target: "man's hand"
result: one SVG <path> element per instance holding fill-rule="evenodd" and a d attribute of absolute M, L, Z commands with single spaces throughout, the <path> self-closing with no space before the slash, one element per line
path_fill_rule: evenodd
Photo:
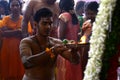
<path fill-rule="evenodd" d="M 69 49 L 64 45 L 62 44 L 56 44 L 53 49 L 53 52 L 56 54 L 60 54 L 64 51 Z"/>
<path fill-rule="evenodd" d="M 91 20 L 88 20 L 84 22 L 82 28 L 83 32 L 84 31 L 89 28 L 90 30 L 92 27 L 92 25 Z"/>
<path fill-rule="evenodd" d="M 89 37 L 92 31 L 92 25 L 91 20 L 86 20 L 88 21 L 85 21 L 82 27 L 83 35 L 84 36 Z"/>

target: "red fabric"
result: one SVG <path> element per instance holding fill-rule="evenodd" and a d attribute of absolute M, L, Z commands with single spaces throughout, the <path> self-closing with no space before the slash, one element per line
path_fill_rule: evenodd
<path fill-rule="evenodd" d="M 118 47 L 118 53 L 112 57 L 109 61 L 110 65 L 110 67 L 108 71 L 108 73 L 107 80 L 117 80 L 117 73 L 118 63 L 118 59 L 120 56 L 120 44 Z"/>
<path fill-rule="evenodd" d="M 60 56 L 59 55 L 57 62 L 57 80 L 82 80 L 82 73 L 81 64 L 75 65 L 74 63 L 74 65 Z M 70 40 L 74 40 L 77 41 L 78 33 L 78 32 L 80 29 L 79 28 L 79 24 L 75 25 L 72 24 L 72 18 L 70 14 L 71 13 L 66 12 L 61 14 L 61 15 L 67 19 L 65 20 L 68 20 L 67 24 L 68 22 L 68 24 L 66 28 L 66 32 L 65 30 L 66 34 L 65 32 L 66 39 Z M 58 36 L 59 38 L 59 34 L 58 32 Z M 59 26 L 58 28 L 60 28 Z"/>
<path fill-rule="evenodd" d="M 82 80 L 83 76 L 82 75 L 82 71 L 81 64 L 76 65 L 72 64 L 66 60 L 66 72 L 65 77 L 66 75 L 65 80 Z"/>
<path fill-rule="evenodd" d="M 24 72 L 24 68 L 21 61 L 19 50 L 19 46 L 20 40 L 15 38 L 4 38 L 3 41 L 3 45 L 1 49 L 0 62 L 0 70 L 1 74 L 0 72 L 2 78 L 4 78 L 5 80 L 9 79 L 7 80 L 21 80 L 23 76 Z"/>
<path fill-rule="evenodd" d="M 65 80 L 65 75 L 66 71 L 65 64 L 65 59 L 63 58 L 59 55 L 57 59 L 57 69 L 56 76 L 56 80 Z"/>

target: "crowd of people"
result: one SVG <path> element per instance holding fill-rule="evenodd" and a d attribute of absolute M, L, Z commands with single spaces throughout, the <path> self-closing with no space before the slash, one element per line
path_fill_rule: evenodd
<path fill-rule="evenodd" d="M 92 31 L 92 25 L 95 20 L 96 15 L 97 15 L 99 4 L 95 1 L 90 2 L 78 1 L 75 6 L 74 0 L 61 0 L 57 3 L 56 0 L 29 0 L 29 1 L 24 12 L 22 11 L 23 5 L 22 1 L 20 0 L 10 0 L 9 3 L 5 0 L 1 0 L 0 3 L 0 80 L 82 80 L 83 77 L 82 74 L 80 59 L 80 55 L 78 53 L 78 49 L 75 47 L 66 46 L 63 42 L 64 39 L 73 40 L 77 42 L 82 40 L 82 38 L 86 37 L 86 42 L 90 42 L 89 41 Z"/>

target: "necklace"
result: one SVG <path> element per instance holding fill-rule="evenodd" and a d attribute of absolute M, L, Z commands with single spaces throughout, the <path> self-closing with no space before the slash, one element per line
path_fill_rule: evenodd
<path fill-rule="evenodd" d="M 35 40 L 39 47 L 41 51 L 45 50 L 47 47 L 50 48 L 50 39 L 48 38 L 46 43 L 44 44 L 40 44 L 43 43 L 39 41 L 39 37 L 37 36 L 35 36 Z"/>

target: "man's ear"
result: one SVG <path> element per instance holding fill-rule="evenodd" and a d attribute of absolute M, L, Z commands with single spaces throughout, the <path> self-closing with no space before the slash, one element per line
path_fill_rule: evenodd
<path fill-rule="evenodd" d="M 34 21 L 34 26 L 37 27 L 38 23 Z"/>

